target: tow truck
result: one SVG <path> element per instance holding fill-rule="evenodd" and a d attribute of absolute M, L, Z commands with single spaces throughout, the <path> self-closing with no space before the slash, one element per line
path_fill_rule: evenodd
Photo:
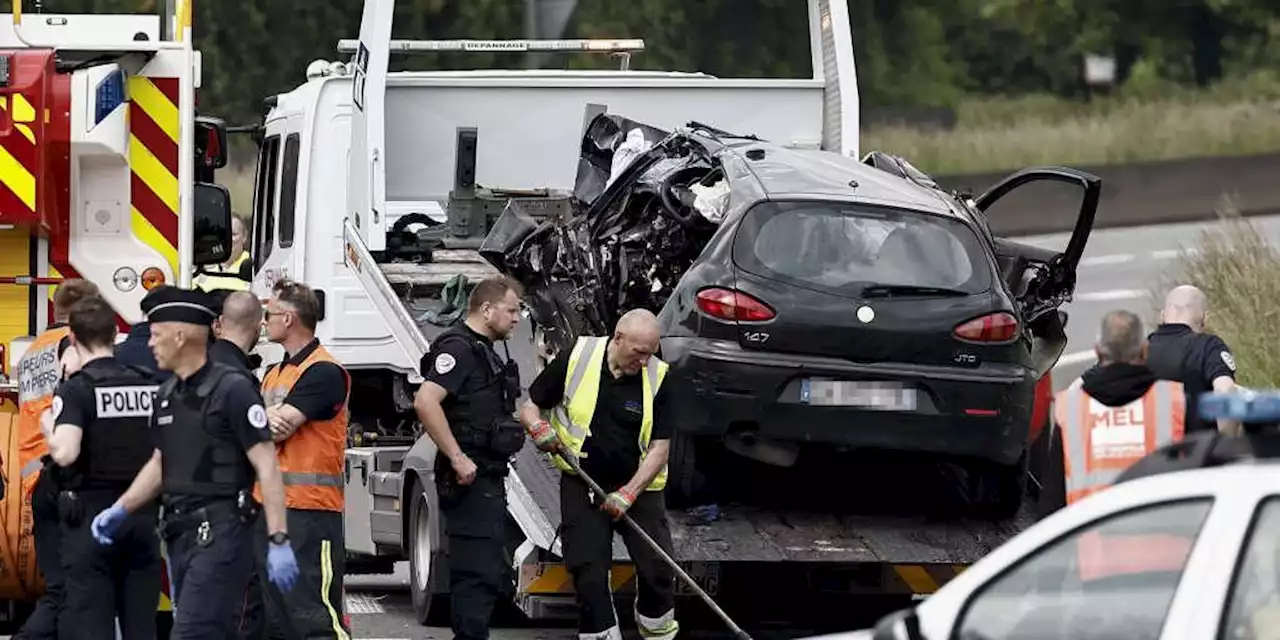
<path fill-rule="evenodd" d="M 644 50 L 643 39 L 405 41 L 392 38 L 393 0 L 365 0 L 358 40 L 341 40 L 336 49 L 348 59 L 312 61 L 300 86 L 266 99 L 264 119 L 248 128 L 259 146 L 251 229 L 252 291 L 264 298 L 281 277 L 307 282 L 323 302 L 317 336 L 350 372 L 353 382 L 345 473 L 347 573 L 391 573 L 396 562 L 408 560 L 413 607 L 420 623 L 427 623 L 435 596 L 446 594 L 448 553 L 433 480 L 434 443 L 423 435 L 411 405 L 430 343 L 458 313 L 458 286 L 498 273 L 477 251 L 496 219 L 511 205 L 542 218 L 567 215 L 584 127 L 600 112 L 616 112 L 659 127 L 675 127 L 695 119 L 783 144 L 857 156 L 859 105 L 848 9 L 844 0 L 809 0 L 794 7 L 807 12 L 813 75 L 803 79 L 725 79 L 701 73 L 630 70 L 628 60 Z M 789 588 L 910 597 L 929 593 L 1026 525 L 1026 517 L 1004 522 L 934 522 L 917 515 L 852 519 L 768 509 L 723 507 L 721 519 L 706 524 L 672 513 L 677 560 L 713 595 L 769 580 L 772 591 Z M 507 483 L 511 602 L 533 620 L 574 616 L 573 585 L 561 559 L 556 471 L 530 444 L 514 458 Z M 437 52 L 507 51 L 606 54 L 621 57 L 620 68 L 601 70 L 485 70 L 388 72 L 390 57 Z M 545 358 L 533 330 L 522 323 L 521 333 L 506 342 L 527 386 Z M 634 569 L 621 542 L 615 542 L 612 581 L 618 598 L 634 595 Z M 280 359 L 279 349 L 260 343 L 264 366 Z M 1046 420 L 1049 379 L 1046 375 L 1039 420 Z"/>
<path fill-rule="evenodd" d="M 35 563 L 31 524 L 29 475 L 40 463 L 19 466 L 16 418 L 20 391 L 16 368 L 30 342 L 52 322 L 52 291 L 65 277 L 92 280 L 116 312 L 122 329 L 142 318 L 139 303 L 148 290 L 165 283 L 189 286 L 194 270 L 225 259 L 230 250 L 230 204 L 228 190 L 213 183 L 213 172 L 226 165 L 226 128 L 220 119 L 195 115 L 194 97 L 200 81 L 199 52 L 192 48 L 190 3 L 165 2 L 155 14 L 27 14 L 14 2 L 11 22 L 0 27 L 0 350 L 0 430 L 7 495 L 0 505 L 0 628 L 15 629 L 44 590 L 44 580 Z M 171 604 L 166 583 L 160 596 L 161 629 L 167 629 Z"/>

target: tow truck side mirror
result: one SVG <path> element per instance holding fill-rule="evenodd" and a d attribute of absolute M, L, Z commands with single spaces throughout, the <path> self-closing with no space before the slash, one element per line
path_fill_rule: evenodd
<path fill-rule="evenodd" d="M 214 170 L 224 168 L 228 162 L 227 128 L 225 123 L 222 119 L 206 116 L 196 116 L 195 121 L 195 134 L 194 145 L 197 170 Z"/>
<path fill-rule="evenodd" d="M 229 191 L 224 187 L 216 184 L 200 182 L 195 184 L 193 205 L 194 224 L 193 262 L 197 265 L 219 264 L 229 259 L 231 251 L 231 208 Z"/>

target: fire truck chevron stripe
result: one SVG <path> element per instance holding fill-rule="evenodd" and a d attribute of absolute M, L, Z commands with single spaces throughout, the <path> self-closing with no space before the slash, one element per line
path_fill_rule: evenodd
<path fill-rule="evenodd" d="M 178 141 L 180 125 L 176 100 L 170 100 L 164 92 L 159 89 L 157 85 L 168 79 L 157 79 L 135 76 L 130 81 L 129 92 L 133 104 L 137 106 L 151 118 L 172 141 Z"/>
<path fill-rule="evenodd" d="M 36 198 L 36 183 L 35 176 L 4 147 L 0 145 L 0 178 L 9 192 L 25 205 L 28 210 L 34 211 Z"/>
<path fill-rule="evenodd" d="M 137 238 L 148 245 L 167 261 L 174 275 L 178 274 L 178 233 L 179 185 L 178 181 L 179 147 L 177 142 L 180 123 L 177 106 L 178 82 L 177 78 L 157 78 L 134 76 L 129 79 L 128 89 L 131 100 L 129 115 L 130 127 L 129 153 L 131 169 L 132 230 Z"/>

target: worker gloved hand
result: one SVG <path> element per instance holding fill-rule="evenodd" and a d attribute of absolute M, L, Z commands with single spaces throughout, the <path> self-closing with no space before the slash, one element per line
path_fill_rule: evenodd
<path fill-rule="evenodd" d="M 290 542 L 280 544 L 270 543 L 267 556 L 267 567 L 269 580 L 283 592 L 287 592 L 291 589 L 299 574 L 299 568 Z"/>
<path fill-rule="evenodd" d="M 537 447 L 544 452 L 556 452 L 561 448 L 562 444 L 553 428 L 547 420 L 539 420 L 538 422 L 528 427 L 527 431 Z"/>
<path fill-rule="evenodd" d="M 100 512 L 93 520 L 91 524 L 91 534 L 101 545 L 110 545 L 114 542 L 112 536 L 128 516 L 128 512 L 117 502 L 107 509 Z"/>
<path fill-rule="evenodd" d="M 620 489 L 609 494 L 606 499 L 600 506 L 601 509 L 608 513 L 616 520 L 621 518 L 634 502 L 637 496 L 624 488 Z"/>

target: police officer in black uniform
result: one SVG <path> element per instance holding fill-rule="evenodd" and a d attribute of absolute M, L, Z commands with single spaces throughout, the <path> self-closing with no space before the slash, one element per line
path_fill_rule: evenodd
<path fill-rule="evenodd" d="M 218 310 L 219 315 L 213 326 L 216 339 L 210 346 L 210 360 L 236 367 L 252 376 L 262 361 L 261 356 L 251 353 L 261 332 L 264 313 L 262 304 L 257 297 L 247 291 L 231 291 L 217 290 L 211 293 L 219 300 Z"/>
<path fill-rule="evenodd" d="M 487 640 L 491 614 L 508 569 L 503 547 L 506 504 L 504 481 L 510 458 L 523 447 L 525 439 L 524 427 L 514 418 L 515 403 L 520 394 L 518 369 L 508 355 L 505 365 L 492 348 L 495 340 L 506 340 L 520 320 L 521 285 L 509 278 L 497 277 L 480 282 L 471 294 L 466 319 L 438 336 L 421 364 L 425 380 L 414 399 L 418 417 L 438 449 L 435 465 L 436 486 L 449 540 L 450 564 L 451 626 L 457 640 Z"/>
<path fill-rule="evenodd" d="M 114 621 L 118 615 L 122 640 L 152 640 L 156 633 L 156 611 L 161 585 L 161 565 L 156 528 L 158 511 L 153 502 L 130 514 L 117 528 L 115 545 L 105 548 L 92 538 L 86 513 L 94 514 L 113 505 L 150 458 L 153 450 L 149 428 L 156 380 L 144 370 L 120 365 L 113 356 L 116 322 L 115 311 L 103 299 L 95 297 L 80 301 L 70 310 L 70 348 L 76 351 L 81 365 L 57 390 L 51 409 L 55 427 L 49 443 L 51 457 L 58 466 L 58 503 L 62 528 L 61 560 L 67 576 L 65 602 L 59 621 L 62 637 L 114 639 Z"/>
<path fill-rule="evenodd" d="M 1225 392 L 1235 388 L 1236 363 L 1227 345 L 1219 336 L 1204 332 L 1207 309 L 1207 298 L 1202 291 L 1190 284 L 1173 288 L 1168 294 L 1161 315 L 1161 323 L 1149 336 L 1147 365 L 1159 379 L 1182 382 L 1186 396 L 1185 432 L 1190 433 L 1218 428 L 1231 434 L 1240 427 L 1237 423 L 1225 420 L 1215 422 L 1201 418 L 1196 404 L 1201 394 L 1212 391 Z"/>
<path fill-rule="evenodd" d="M 291 588 L 299 570 L 286 532 L 283 487 L 263 401 L 255 381 L 235 368 L 208 360 L 210 329 L 217 312 L 207 293 L 173 287 L 149 299 L 146 311 L 151 328 L 150 344 L 160 368 L 174 372 L 158 389 L 151 421 L 155 452 L 122 497 L 92 520 L 93 536 L 105 545 L 113 544 L 124 522 L 163 492 L 162 532 L 170 556 L 175 617 L 171 640 L 236 637 L 248 581 L 254 570 L 252 523 L 262 509 L 251 497 L 255 476 L 263 488 L 270 541 L 266 562 L 269 579 L 285 592 Z"/>

